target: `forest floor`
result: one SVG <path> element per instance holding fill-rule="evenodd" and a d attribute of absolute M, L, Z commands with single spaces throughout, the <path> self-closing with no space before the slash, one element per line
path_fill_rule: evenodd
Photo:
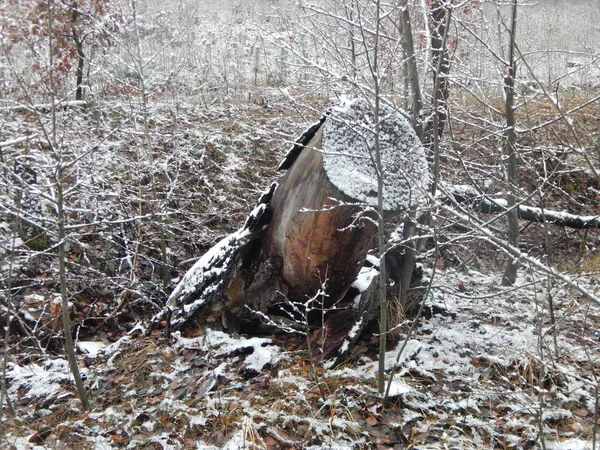
<path fill-rule="evenodd" d="M 12 239 L 9 225 L 0 227 L 4 254 L 11 255 L 2 266 L 3 279 L 14 279 L 12 299 L 21 321 L 2 348 L 6 362 L 7 393 L 15 415 L 4 405 L 0 447 L 10 449 L 383 449 L 388 448 L 427 449 L 536 448 L 574 450 L 593 449 L 600 424 L 600 307 L 574 290 L 524 266 L 515 287 L 500 286 L 503 258 L 485 242 L 472 241 L 452 247 L 437 261 L 424 261 L 425 276 L 437 268 L 423 315 L 410 335 L 410 319 L 399 326 L 386 354 L 387 371 L 396 366 L 388 404 L 382 405 L 377 389 L 377 359 L 373 342 L 365 342 L 348 362 L 338 366 L 309 355 L 303 336 L 237 336 L 205 328 L 195 333 L 145 336 L 140 330 L 187 268 L 219 238 L 237 228 L 262 190 L 277 176 L 274 169 L 296 135 L 324 109 L 317 101 L 306 114 L 291 102 L 259 99 L 209 105 L 155 104 L 150 130 L 153 168 L 147 167 L 141 127 L 124 104 L 99 104 L 62 111 L 64 149 L 77 148 L 77 194 L 68 217 L 73 223 L 90 225 L 71 236 L 68 257 L 80 362 L 93 409 L 83 414 L 61 346 L 59 314 L 52 308 L 58 285 L 52 232 L 45 243 Z M 568 272 L 570 279 L 598 296 L 600 257 L 596 249 L 598 232 L 545 231 L 534 225 L 524 225 L 523 249 L 542 259 L 548 249 L 539 243 L 548 236 L 554 251 L 552 265 Z M 588 179 L 564 162 L 547 207 L 596 214 L 600 198 Z M 27 133 L 41 135 L 40 125 L 25 112 L 4 119 L 5 142 Z M 43 145 L 3 149 L 4 167 L 24 153 L 45 161 Z M 161 283 L 159 236 L 167 234 L 169 283 Z M 449 162 L 454 152 L 473 152 L 474 148 L 455 142 L 449 151 Z M 522 180 L 533 180 L 534 167 L 524 166 Z M 11 204 L 10 192 L 1 191 L 3 202 Z M 157 183 L 160 201 L 155 198 L 151 180 Z M 461 182 L 455 173 L 449 181 Z"/>

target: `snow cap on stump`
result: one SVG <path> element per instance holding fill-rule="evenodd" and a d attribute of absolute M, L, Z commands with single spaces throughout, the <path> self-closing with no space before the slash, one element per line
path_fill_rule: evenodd
<path fill-rule="evenodd" d="M 323 165 L 330 182 L 343 193 L 370 206 L 377 206 L 378 186 L 375 164 L 375 129 L 373 105 L 365 99 L 354 98 L 343 101 L 341 105 L 332 109 L 324 125 L 322 141 Z M 383 208 L 388 211 L 399 211 L 415 207 L 420 204 L 430 181 L 430 176 L 424 149 L 412 126 L 398 109 L 381 104 L 379 114 L 380 128 L 379 145 L 384 177 Z"/>

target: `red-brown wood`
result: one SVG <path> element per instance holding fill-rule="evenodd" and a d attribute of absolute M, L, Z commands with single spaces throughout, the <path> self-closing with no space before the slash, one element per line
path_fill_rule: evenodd
<path fill-rule="evenodd" d="M 301 300 L 316 293 L 327 278 L 328 303 L 333 303 L 343 296 L 358 273 L 375 234 L 376 226 L 367 218 L 363 206 L 352 205 L 357 202 L 341 192 L 331 184 L 323 167 L 323 156 L 321 150 L 322 127 L 302 152 L 279 184 L 271 202 L 274 214 L 263 242 L 263 250 L 267 256 L 278 256 L 283 260 L 282 281 L 288 286 L 290 297 L 294 300 Z"/>

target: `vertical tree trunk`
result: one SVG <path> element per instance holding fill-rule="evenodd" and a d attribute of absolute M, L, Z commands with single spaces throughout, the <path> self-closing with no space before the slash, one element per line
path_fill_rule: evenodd
<path fill-rule="evenodd" d="M 355 32 L 355 27 L 349 27 L 348 31 L 348 35 L 350 54 L 350 71 L 352 80 L 355 81 L 357 76 L 357 54 Z M 346 18 L 352 23 L 354 20 L 354 6 L 353 2 L 350 6 L 344 1 L 343 5 Z"/>
<path fill-rule="evenodd" d="M 77 58 L 76 81 L 76 94 L 75 96 L 76 100 L 84 100 L 84 94 L 83 83 L 84 73 L 85 55 L 83 49 L 83 41 L 78 39 L 74 42 L 76 42 L 76 46 L 78 59 Z M 74 31 L 74 39 L 76 35 Z"/>
<path fill-rule="evenodd" d="M 65 243 L 66 236 L 65 229 L 64 200 L 62 178 L 63 178 L 62 161 L 59 161 L 56 178 L 56 204 L 58 216 L 58 236 L 59 242 L 58 249 L 60 292 L 62 303 L 62 310 L 63 326 L 65 341 L 65 347 L 70 368 L 73 375 L 79 397 L 84 411 L 88 411 L 90 407 L 88 396 L 81 377 L 76 356 L 72 333 L 70 313 L 70 307 L 68 298 Z"/>
<path fill-rule="evenodd" d="M 435 197 L 440 175 L 440 160 L 439 141 L 443 133 L 444 125 L 448 118 L 447 107 L 447 100 L 449 89 L 448 75 L 450 67 L 447 52 L 448 32 L 452 14 L 452 10 L 440 5 L 434 12 L 435 19 L 444 20 L 443 29 L 443 34 L 440 41 L 438 36 L 440 25 L 435 28 L 436 31 L 432 34 L 432 45 L 434 49 L 434 76 L 433 99 L 432 103 L 433 107 L 432 122 L 427 126 L 431 126 L 431 130 L 426 134 L 432 138 L 432 148 L 434 155 L 434 164 L 432 190 L 432 195 Z M 436 17 L 440 15 L 439 10 L 445 11 L 445 17 Z M 439 43 L 439 47 L 434 46 Z"/>
<path fill-rule="evenodd" d="M 55 199 L 57 215 L 58 241 L 58 251 L 60 294 L 62 303 L 63 329 L 65 340 L 65 348 L 70 368 L 82 406 L 83 410 L 87 411 L 90 407 L 89 401 L 78 366 L 72 334 L 67 283 L 66 254 L 65 244 L 66 237 L 65 220 L 66 222 L 63 190 L 64 166 L 63 154 L 57 145 L 56 110 L 56 92 L 54 82 L 54 74 L 51 69 L 50 74 L 51 112 L 51 128 L 47 142 L 56 159 L 55 178 Z M 53 41 L 52 37 L 54 32 L 52 9 L 48 7 L 48 53 L 49 65 L 53 69 Z"/>
<path fill-rule="evenodd" d="M 412 275 L 415 267 L 417 254 L 415 242 L 411 238 L 416 235 L 417 229 L 417 224 L 414 217 L 413 218 L 410 214 L 404 222 L 403 239 L 406 243 L 403 245 L 404 251 L 404 256 L 403 263 L 401 268 L 400 277 L 399 302 L 404 311 L 408 311 L 413 306 L 409 304 L 408 297 Z"/>
<path fill-rule="evenodd" d="M 505 143 L 505 150 L 508 154 L 507 167 L 507 180 L 508 184 L 507 203 L 508 210 L 507 214 L 508 224 L 508 243 L 513 247 L 518 248 L 519 235 L 519 228 L 518 211 L 516 207 L 516 196 L 518 189 L 516 176 L 517 166 L 516 133 L 515 128 L 516 123 L 514 112 L 514 81 L 516 74 L 516 64 L 514 55 L 515 49 L 515 39 L 517 15 L 517 0 L 513 0 L 512 6 L 510 35 L 509 56 L 508 60 L 509 64 L 508 74 L 505 78 L 505 110 L 506 120 Z M 502 283 L 505 286 L 513 285 L 516 281 L 518 266 L 518 261 L 514 259 L 509 259 L 503 276 Z"/>
<path fill-rule="evenodd" d="M 10 338 L 11 324 L 13 313 L 12 288 L 17 233 L 13 232 L 10 247 L 10 252 L 8 262 L 8 272 L 6 280 L 6 289 L 5 300 L 6 308 L 4 340 L 4 352 L 1 365 L 0 374 L 0 435 L 2 435 L 3 416 L 1 412 L 4 408 L 4 403 L 6 400 L 6 406 L 9 414 L 14 417 L 16 413 L 7 391 L 7 370 L 10 352 Z"/>
<path fill-rule="evenodd" d="M 149 94 L 146 82 L 146 75 L 144 71 L 144 64 L 142 58 L 141 39 L 138 26 L 137 15 L 137 0 L 131 0 L 131 4 L 133 16 L 133 24 L 135 32 L 135 57 L 134 66 L 139 77 L 141 98 L 142 102 L 142 116 L 143 126 L 146 148 L 146 159 L 148 164 L 152 166 L 154 162 L 154 158 L 152 150 L 152 143 L 149 126 Z M 169 278 L 168 255 L 167 251 L 166 234 L 163 226 L 162 219 L 158 218 L 159 238 L 159 244 L 161 256 L 161 266 L 159 269 L 163 282 L 163 287 L 168 286 Z M 158 193 L 156 187 L 156 182 L 153 171 L 151 171 L 151 186 L 152 196 L 155 201 L 158 201 Z M 137 242 L 134 260 L 137 260 L 139 241 Z"/>
<path fill-rule="evenodd" d="M 449 94 L 449 82 L 448 77 L 450 70 L 450 64 L 447 46 L 448 34 L 451 16 L 451 10 L 444 0 L 435 0 L 431 8 L 431 36 L 433 79 L 433 105 L 434 110 L 432 115 L 426 126 L 427 132 L 426 140 L 431 143 L 437 138 L 442 136 L 445 124 L 448 118 L 448 112 L 447 101 Z"/>
<path fill-rule="evenodd" d="M 421 91 L 419 83 L 419 78 L 412 34 L 412 28 L 410 16 L 407 3 L 407 0 L 402 0 L 401 4 L 402 12 L 400 20 L 400 30 L 402 34 L 402 44 L 405 55 L 407 59 L 406 61 L 408 72 L 408 76 L 412 97 L 412 116 L 413 126 L 418 136 L 422 142 L 423 136 L 423 127 L 421 114 L 422 114 L 423 103 Z"/>
<path fill-rule="evenodd" d="M 373 114 L 375 127 L 374 134 L 374 146 L 373 150 L 377 177 L 377 184 L 378 246 L 380 261 L 380 273 L 386 274 L 386 266 L 385 257 L 386 245 L 383 214 L 384 214 L 383 204 L 384 188 L 384 168 L 382 163 L 380 141 L 380 133 L 381 129 L 380 120 L 380 90 L 379 67 L 378 63 L 380 19 L 381 9 L 380 0 L 375 1 L 376 12 L 375 25 L 375 40 L 373 48 L 373 55 L 371 61 L 371 75 L 373 80 L 374 94 L 375 96 Z M 384 394 L 385 384 L 385 355 L 387 344 L 387 328 L 388 316 L 387 287 L 387 280 L 384 276 L 380 276 L 379 281 L 379 303 L 380 307 L 379 334 L 378 389 L 381 394 Z"/>
<path fill-rule="evenodd" d="M 75 44 L 77 56 L 76 81 L 76 92 L 75 96 L 76 100 L 83 100 L 84 96 L 83 86 L 85 55 L 83 48 L 83 39 L 77 31 L 76 27 L 79 14 L 77 7 L 77 3 L 73 2 L 72 6 L 71 21 L 71 27 L 72 37 Z"/>

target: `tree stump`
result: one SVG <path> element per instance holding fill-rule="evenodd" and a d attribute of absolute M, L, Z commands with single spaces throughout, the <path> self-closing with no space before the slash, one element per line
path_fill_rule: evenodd
<path fill-rule="evenodd" d="M 320 334 L 323 353 L 330 353 L 340 346 L 357 321 L 367 316 L 347 293 L 361 270 L 376 233 L 378 195 L 382 195 L 385 214 L 394 215 L 420 204 L 429 183 L 429 174 L 424 151 L 413 129 L 400 111 L 383 106 L 380 112 L 380 154 L 384 170 L 384 191 L 379 193 L 374 161 L 374 124 L 371 104 L 365 100 L 354 99 L 334 108 L 302 135 L 279 167 L 288 171 L 277 186 L 273 185 L 260 199 L 243 227 L 222 241 L 189 270 L 170 297 L 165 308 L 154 321 L 170 316 L 172 327 L 207 325 L 236 331 L 253 332 L 297 329 L 306 332 L 308 326 L 320 327 L 327 332 Z"/>

